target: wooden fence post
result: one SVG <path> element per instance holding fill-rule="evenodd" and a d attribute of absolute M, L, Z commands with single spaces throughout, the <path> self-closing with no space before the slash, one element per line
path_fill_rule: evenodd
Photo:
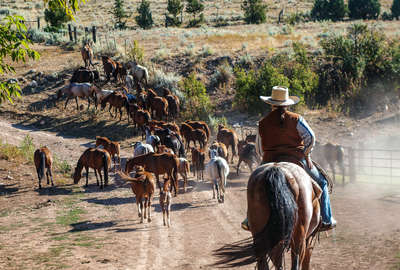
<path fill-rule="evenodd" d="M 69 38 L 72 43 L 73 40 L 72 29 L 70 24 L 68 24 L 68 26 Z"/>
<path fill-rule="evenodd" d="M 89 30 L 88 27 L 86 27 L 84 28 L 85 34 L 85 40 L 87 40 L 87 35 Z"/>
<path fill-rule="evenodd" d="M 74 26 L 74 38 L 75 44 L 77 41 L 77 28 L 78 27 Z"/>
<path fill-rule="evenodd" d="M 40 28 L 40 18 L 38 15 L 37 20 L 37 26 L 39 30 Z"/>
<path fill-rule="evenodd" d="M 92 34 L 93 42 L 96 43 L 96 26 L 92 26 Z"/>
<path fill-rule="evenodd" d="M 349 147 L 349 174 L 350 182 L 356 182 L 356 171 L 355 156 L 355 152 L 353 147 Z"/>

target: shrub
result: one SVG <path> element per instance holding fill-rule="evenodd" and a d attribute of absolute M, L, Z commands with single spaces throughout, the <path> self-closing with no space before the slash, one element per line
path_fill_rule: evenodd
<path fill-rule="evenodd" d="M 206 121 L 211 130 L 211 132 L 215 134 L 218 130 L 218 127 L 221 123 L 224 127 L 228 127 L 229 126 L 226 117 L 216 117 L 209 115 L 208 119 Z"/>
<path fill-rule="evenodd" d="M 204 16 L 201 12 L 204 10 L 204 5 L 198 0 L 187 0 L 186 11 L 188 13 L 193 15 L 193 19 L 191 20 L 190 21 L 188 26 L 191 27 L 197 26 L 198 25 L 204 22 Z M 201 13 L 198 19 L 197 17 L 196 19 L 197 14 L 198 14 Z"/>
<path fill-rule="evenodd" d="M 379 0 L 349 0 L 348 5 L 349 13 L 349 17 L 352 19 L 377 19 L 380 13 L 380 5 Z"/>
<path fill-rule="evenodd" d="M 291 13 L 286 20 L 288 24 L 293 25 L 295 25 L 299 23 L 304 22 L 308 20 L 310 15 L 305 13 L 299 12 L 294 12 L 296 13 Z"/>
<path fill-rule="evenodd" d="M 241 6 L 242 10 L 244 10 L 244 19 L 246 23 L 251 24 L 257 24 L 264 23 L 266 20 L 267 5 L 262 2 L 264 1 L 260 0 L 244 0 Z"/>
<path fill-rule="evenodd" d="M 393 0 L 393 2 L 391 8 L 392 17 L 398 19 L 400 18 L 400 0 Z"/>
<path fill-rule="evenodd" d="M 272 87 L 276 85 L 289 86 L 289 81 L 287 77 L 280 73 L 278 68 L 275 68 L 270 62 L 266 62 L 261 69 L 257 70 L 252 70 L 247 73 L 242 69 L 235 69 L 236 81 L 236 94 L 234 100 L 234 105 L 240 109 L 244 109 L 251 113 L 256 113 L 263 110 L 265 108 L 265 104 L 260 100 L 259 95 L 270 95 L 271 93 Z"/>
<path fill-rule="evenodd" d="M 65 11 L 59 4 L 57 0 L 50 0 L 48 4 L 49 8 L 46 8 L 44 13 L 45 15 L 45 21 L 51 26 L 50 30 L 56 30 L 62 28 L 64 24 L 73 19 L 68 15 L 67 15 Z"/>
<path fill-rule="evenodd" d="M 233 76 L 234 76 L 232 67 L 229 65 L 227 61 L 225 61 L 220 65 L 212 76 L 211 75 L 210 84 L 214 87 L 218 87 L 226 85 L 232 80 Z"/>
<path fill-rule="evenodd" d="M 152 15 L 150 8 L 150 2 L 146 0 L 142 0 L 140 5 L 137 9 L 137 11 L 139 14 L 139 15 L 135 17 L 135 19 L 137 23 L 141 28 L 145 29 L 149 29 L 153 26 L 153 22 Z"/>
<path fill-rule="evenodd" d="M 184 118 L 188 119 L 203 120 L 207 120 L 209 115 L 212 110 L 211 103 L 208 94 L 207 96 L 205 85 L 200 81 L 196 79 L 196 75 L 193 71 L 187 78 L 183 79 L 180 83 L 180 87 L 185 95 L 186 103 L 186 107 L 184 111 Z"/>
<path fill-rule="evenodd" d="M 172 91 L 172 93 L 179 97 L 180 101 L 181 99 L 182 104 L 185 103 L 185 97 L 181 91 L 179 89 L 179 82 L 180 82 L 182 78 L 178 75 L 174 73 L 170 72 L 165 73 L 164 71 L 157 69 L 153 71 L 149 84 L 156 90 L 163 88 L 166 88 Z"/>
<path fill-rule="evenodd" d="M 167 22 L 168 25 L 177 26 L 181 25 L 182 22 L 178 19 L 178 14 L 180 14 L 183 10 L 184 5 L 182 4 L 181 0 L 168 0 L 167 8 L 168 12 L 172 15 L 172 17 L 168 16 L 166 16 Z"/>
<path fill-rule="evenodd" d="M 347 8 L 344 2 L 344 0 L 315 0 L 311 13 L 311 17 L 316 20 L 329 20 L 336 21 L 341 20 L 345 17 L 347 12 Z"/>
<path fill-rule="evenodd" d="M 134 46 L 130 46 L 129 50 L 127 51 L 127 55 L 130 61 L 131 60 L 135 61 L 139 64 L 144 64 L 144 51 L 142 47 L 141 48 L 137 40 L 134 40 L 133 45 Z"/>

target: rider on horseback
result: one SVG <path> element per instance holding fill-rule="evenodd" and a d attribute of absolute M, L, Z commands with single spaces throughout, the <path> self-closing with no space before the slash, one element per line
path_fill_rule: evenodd
<path fill-rule="evenodd" d="M 322 190 L 321 201 L 321 206 L 322 226 L 320 230 L 329 230 L 336 227 L 336 220 L 332 217 L 330 201 L 328 189 L 328 182 L 324 175 L 319 171 L 313 163 L 310 156 L 312 150 L 315 143 L 315 137 L 314 133 L 303 117 L 298 114 L 287 111 L 287 107 L 295 104 L 299 102 L 299 98 L 295 96 L 289 97 L 287 88 L 277 86 L 273 87 L 271 97 L 259 96 L 265 103 L 272 105 L 272 111 L 259 121 L 256 143 L 256 147 L 259 154 L 261 154 L 263 163 L 282 161 L 291 161 L 303 167 L 307 172 L 320 186 Z M 247 217 L 242 223 L 242 228 L 248 231 L 249 227 Z"/>

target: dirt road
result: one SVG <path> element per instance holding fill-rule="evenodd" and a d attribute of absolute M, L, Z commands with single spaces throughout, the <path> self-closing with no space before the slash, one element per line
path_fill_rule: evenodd
<path fill-rule="evenodd" d="M 158 192 L 153 202 L 151 222 L 140 224 L 134 199 L 128 187 L 111 176 L 111 184 L 104 192 L 98 189 L 91 174 L 89 187 L 85 189 L 83 180 L 77 185 L 72 185 L 72 178 L 57 175 L 57 187 L 37 190 L 37 181 L 32 165 L 16 166 L 9 162 L 0 159 L 0 269 L 215 269 L 209 265 L 216 261 L 211 252 L 222 245 L 246 238 L 251 235 L 240 229 L 240 224 L 246 213 L 246 186 L 249 173 L 243 165 L 240 177 L 230 173 L 225 204 L 220 204 L 212 199 L 211 183 L 197 181 L 190 176 L 188 191 L 173 199 L 171 229 L 162 225 L 162 214 L 158 202 Z M 316 245 L 312 259 L 312 269 L 400 269 L 400 187 L 362 184 L 350 184 L 345 187 L 337 186 L 332 197 L 334 212 L 340 226 L 328 236 L 321 234 L 320 242 Z M 67 160 L 73 167 L 82 151 L 94 142 L 86 139 L 66 138 L 53 133 L 22 129 L 2 121 L 0 125 L 0 139 L 16 145 L 28 134 L 33 138 L 36 146 L 47 145 L 61 159 Z M 132 150 L 128 148 L 122 150 L 122 157 L 130 157 Z M 253 265 L 240 269 L 254 269 Z M 286 259 L 287 266 L 291 260 Z"/>

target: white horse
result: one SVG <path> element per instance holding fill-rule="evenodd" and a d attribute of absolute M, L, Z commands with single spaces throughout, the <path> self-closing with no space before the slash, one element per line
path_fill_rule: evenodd
<path fill-rule="evenodd" d="M 131 73 L 134 79 L 136 79 L 137 82 L 142 82 L 144 79 L 145 85 L 146 86 L 147 86 L 149 77 L 147 68 L 143 66 L 139 65 L 134 61 L 128 61 L 127 66 L 131 69 Z"/>
<path fill-rule="evenodd" d="M 210 153 L 211 160 L 206 164 L 205 169 L 205 178 L 213 181 L 213 199 L 215 199 L 215 188 L 217 192 L 217 198 L 219 203 L 224 203 L 224 197 L 226 182 L 227 177 L 229 173 L 229 166 L 227 162 L 224 158 L 217 156 L 217 149 L 209 149 Z"/>
<path fill-rule="evenodd" d="M 148 144 L 152 146 L 154 150 L 155 148 L 156 150 L 156 146 L 160 144 L 161 140 L 160 140 L 159 136 L 155 135 L 152 135 L 148 127 L 145 127 L 146 140 L 146 144 Z"/>
<path fill-rule="evenodd" d="M 133 144 L 134 150 L 134 157 L 145 154 L 154 152 L 154 151 L 153 147 L 149 144 L 144 143 L 140 142 L 135 142 L 137 143 Z"/>

